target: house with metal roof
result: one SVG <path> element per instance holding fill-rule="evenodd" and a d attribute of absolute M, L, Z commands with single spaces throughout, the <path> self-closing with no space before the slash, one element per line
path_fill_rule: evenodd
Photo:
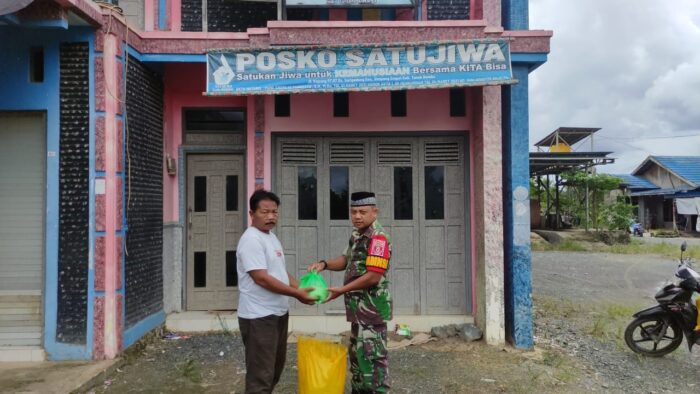
<path fill-rule="evenodd" d="M 623 179 L 622 186 L 634 204 L 638 205 L 638 213 L 640 222 L 647 228 L 675 228 L 682 230 L 700 232 L 697 219 L 700 212 L 700 156 L 649 156 L 629 175 L 614 175 Z"/>
<path fill-rule="evenodd" d="M 651 182 L 640 176 L 631 175 L 627 174 L 610 174 L 616 177 L 622 179 L 620 186 L 626 191 L 631 193 L 634 192 L 647 191 L 656 189 L 660 189 Z"/>

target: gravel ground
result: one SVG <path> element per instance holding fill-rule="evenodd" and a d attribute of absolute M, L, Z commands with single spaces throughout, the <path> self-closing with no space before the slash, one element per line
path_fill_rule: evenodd
<path fill-rule="evenodd" d="M 528 352 L 487 346 L 481 342 L 466 343 L 452 338 L 390 351 L 393 393 L 586 393 L 591 392 L 700 393 L 700 349 L 690 354 L 685 343 L 671 355 L 658 359 L 639 357 L 624 346 L 622 333 L 633 312 L 653 303 L 653 295 L 657 288 L 672 277 L 676 262 L 664 257 L 561 252 L 533 253 L 533 284 L 535 299 L 535 329 L 536 349 Z M 128 392 L 169 393 L 242 393 L 244 386 L 243 346 L 238 335 L 218 333 L 175 340 L 156 339 L 147 344 L 141 344 L 128 351 L 121 366 L 106 378 L 82 389 L 79 393 L 124 393 Z M 286 368 L 275 393 L 295 393 L 297 387 L 296 344 L 289 344 Z"/>
<path fill-rule="evenodd" d="M 539 345 L 561 350 L 581 361 L 587 372 L 587 377 L 581 380 L 584 386 L 593 389 L 600 385 L 605 391 L 617 392 L 676 393 L 700 393 L 700 349 L 689 352 L 685 341 L 675 352 L 662 358 L 647 358 L 634 354 L 624 345 L 623 332 L 633 312 L 654 304 L 653 295 L 659 286 L 672 277 L 676 264 L 668 258 L 649 256 L 561 252 L 533 253 L 533 282 L 535 298 L 535 326 L 536 340 Z"/>
<path fill-rule="evenodd" d="M 492 347 L 479 342 L 466 343 L 455 337 L 389 352 L 392 380 L 392 393 L 542 393 L 583 392 L 579 379 L 580 366 L 561 352 L 541 349 L 528 352 Z M 105 379 L 83 388 L 78 393 L 242 393 L 244 388 L 243 347 L 239 335 L 209 334 L 178 340 L 156 340 L 145 346 L 129 351 L 122 365 Z M 286 368 L 274 393 L 297 393 L 296 344 L 289 344 Z M 346 394 L 351 391 L 346 383 Z"/>

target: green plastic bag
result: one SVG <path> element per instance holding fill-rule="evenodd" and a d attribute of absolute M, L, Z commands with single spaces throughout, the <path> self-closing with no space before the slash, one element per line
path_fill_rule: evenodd
<path fill-rule="evenodd" d="M 314 289 L 308 295 L 317 299 L 316 304 L 319 304 L 324 301 L 328 296 L 328 287 L 326 282 L 322 275 L 315 271 L 311 271 L 303 275 L 300 279 L 300 288 L 306 288 L 310 287 Z"/>

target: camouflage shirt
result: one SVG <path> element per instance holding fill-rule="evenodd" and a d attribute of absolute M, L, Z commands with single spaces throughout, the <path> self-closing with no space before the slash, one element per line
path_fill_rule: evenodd
<path fill-rule="evenodd" d="M 369 271 L 381 273 L 382 277 L 377 285 L 366 289 L 351 291 L 344 294 L 347 321 L 354 323 L 371 324 L 381 324 L 392 319 L 392 301 L 389 289 L 389 282 L 386 277 L 389 267 L 391 252 L 391 244 L 390 237 L 384 230 L 379 222 L 376 221 L 361 234 L 355 229 L 351 235 L 345 255 L 347 261 L 344 284 L 352 282 Z"/>

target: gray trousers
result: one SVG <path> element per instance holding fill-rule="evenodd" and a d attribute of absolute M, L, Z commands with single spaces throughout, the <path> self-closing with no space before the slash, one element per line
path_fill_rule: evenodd
<path fill-rule="evenodd" d="M 244 319 L 239 317 L 239 325 L 245 350 L 246 367 L 245 394 L 270 394 L 279 380 L 283 370 L 286 359 L 288 327 L 289 314 L 281 316 L 272 315 L 255 319 Z"/>

